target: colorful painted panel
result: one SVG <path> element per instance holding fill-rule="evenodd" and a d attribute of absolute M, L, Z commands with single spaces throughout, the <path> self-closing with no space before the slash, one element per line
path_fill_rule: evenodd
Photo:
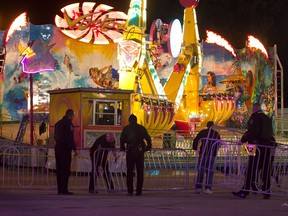
<path fill-rule="evenodd" d="M 21 31 L 16 31 L 9 40 L 6 46 L 7 51 L 5 68 L 5 91 L 0 93 L 4 96 L 2 113 L 10 115 L 13 118 L 19 118 L 23 112 L 27 112 L 27 105 L 29 86 L 29 78 L 22 70 L 21 61 L 23 57 L 19 55 L 28 47 L 27 44 L 39 38 L 42 43 L 55 44 L 50 50 L 50 52 L 55 60 L 55 70 L 44 73 L 36 73 L 34 76 L 34 83 L 33 83 L 35 103 L 49 104 L 48 95 L 44 101 L 42 96 L 47 94 L 47 90 L 80 87 L 107 88 L 118 88 L 118 82 L 119 78 L 118 73 L 117 48 L 117 44 L 99 45 L 93 45 L 79 42 L 64 35 L 60 30 L 53 25 L 35 25 L 29 24 L 29 26 L 23 27 Z M 46 112 L 49 110 L 45 109 L 43 110 L 37 110 L 37 112 Z"/>
<path fill-rule="evenodd" d="M 262 109 L 271 117 L 273 117 L 273 111 L 274 101 L 273 97 L 274 93 L 274 68 L 273 61 L 274 63 L 273 49 L 269 53 L 269 58 L 257 49 L 248 47 L 240 50 L 236 50 L 238 56 L 235 58 L 226 50 L 218 45 L 203 43 L 203 51 L 204 55 L 200 81 L 200 105 L 199 109 L 202 114 L 202 121 L 204 127 L 206 122 L 211 120 L 219 124 L 226 123 L 227 127 L 246 128 L 247 122 L 251 114 L 252 103 L 259 102 L 262 104 Z"/>

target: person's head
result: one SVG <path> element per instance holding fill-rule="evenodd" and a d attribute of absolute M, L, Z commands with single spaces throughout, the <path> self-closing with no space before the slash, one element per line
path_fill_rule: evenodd
<path fill-rule="evenodd" d="M 133 114 L 132 113 L 129 117 L 129 119 L 128 119 L 130 124 L 136 124 L 137 122 L 137 117 Z"/>
<path fill-rule="evenodd" d="M 211 127 L 215 124 L 214 123 L 213 121 L 208 121 L 206 125 L 208 129 L 209 128 Z"/>
<path fill-rule="evenodd" d="M 106 138 L 107 142 L 111 143 L 115 141 L 115 137 L 114 133 L 110 133 L 112 132 L 106 134 Z"/>
<path fill-rule="evenodd" d="M 94 69 L 92 67 L 91 69 L 90 67 L 89 72 L 90 77 L 93 77 L 94 73 Z"/>
<path fill-rule="evenodd" d="M 235 87 L 235 92 L 238 92 L 243 93 L 243 90 L 242 89 L 239 85 Z"/>
<path fill-rule="evenodd" d="M 261 110 L 261 104 L 257 102 L 258 103 L 254 103 L 252 109 L 252 113 L 254 113 Z"/>
<path fill-rule="evenodd" d="M 74 111 L 71 109 L 67 109 L 65 116 L 70 120 L 72 121 L 75 115 Z"/>
<path fill-rule="evenodd" d="M 210 71 L 208 71 L 207 74 L 207 79 L 208 83 L 212 85 L 212 86 L 216 86 L 216 74 L 214 72 Z"/>

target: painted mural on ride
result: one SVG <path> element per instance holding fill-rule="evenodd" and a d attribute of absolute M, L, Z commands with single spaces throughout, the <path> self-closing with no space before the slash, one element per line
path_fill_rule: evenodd
<path fill-rule="evenodd" d="M 250 35 L 247 39 L 247 47 L 236 51 L 222 36 L 208 30 L 205 42 L 200 41 L 197 24 L 196 9 L 199 1 L 195 0 L 179 1 L 184 8 L 184 23 L 174 20 L 167 24 L 158 19 L 152 23 L 149 33 L 149 38 L 146 37 L 146 1 L 131 1 L 127 15 L 123 12 L 116 11 L 110 6 L 88 2 L 71 4 L 61 9 L 62 16 L 55 15 L 55 24 L 37 25 L 27 22 L 21 24 L 13 23 L 9 30 L 0 32 L 0 40 L 5 51 L 1 58 L 5 60 L 5 66 L 1 72 L 1 112 L 17 118 L 28 112 L 28 102 L 29 80 L 23 71 L 21 63 L 23 51 L 27 49 L 31 41 L 40 40 L 42 45 L 53 44 L 49 51 L 55 60 L 55 67 L 53 72 L 34 74 L 34 81 L 35 113 L 49 113 L 49 95 L 47 90 L 85 87 L 109 89 L 129 89 L 134 90 L 136 94 L 135 99 L 132 103 L 132 112 L 137 113 L 142 124 L 152 131 L 159 127 L 167 130 L 176 123 L 180 128 L 191 130 L 191 125 L 204 126 L 207 122 L 212 120 L 216 124 L 239 128 L 244 128 L 251 113 L 251 105 L 255 102 L 261 102 L 263 110 L 273 118 L 274 96 L 274 53 L 272 48 L 266 50 L 259 40 Z"/>

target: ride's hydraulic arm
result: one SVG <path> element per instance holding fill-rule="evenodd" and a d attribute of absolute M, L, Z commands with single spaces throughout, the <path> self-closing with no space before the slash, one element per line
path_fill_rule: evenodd
<path fill-rule="evenodd" d="M 177 70 L 174 69 L 171 74 L 168 81 L 165 86 L 164 90 L 169 100 L 174 101 L 176 105 L 177 109 L 176 115 L 176 119 L 187 121 L 189 117 L 198 115 L 198 101 L 199 75 L 199 63 L 201 51 L 200 50 L 198 29 L 197 25 L 195 8 L 191 7 L 185 9 L 184 13 L 183 36 L 183 42 L 180 56 L 176 65 L 178 64 Z"/>

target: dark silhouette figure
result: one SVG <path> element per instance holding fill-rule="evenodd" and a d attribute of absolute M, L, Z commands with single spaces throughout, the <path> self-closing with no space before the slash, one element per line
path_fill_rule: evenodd
<path fill-rule="evenodd" d="M 75 156 L 79 153 L 77 152 L 74 137 L 74 127 L 72 121 L 75 115 L 73 109 L 68 109 L 64 117 L 55 124 L 55 129 L 54 138 L 56 142 L 55 149 L 56 167 L 57 181 L 58 195 L 72 195 L 73 193 L 68 191 L 68 183 L 70 174 L 71 158 L 71 153 L 73 149 Z"/>
<path fill-rule="evenodd" d="M 257 191 L 257 177 L 261 169 L 262 171 L 262 176 L 261 178 L 263 182 L 262 190 L 264 194 L 263 199 L 270 199 L 271 173 L 271 163 L 273 159 L 272 156 L 270 147 L 274 147 L 272 121 L 268 116 L 264 114 L 259 103 L 255 103 L 252 108 L 252 114 L 248 122 L 248 126 L 247 130 L 241 139 L 242 143 L 248 142 L 250 144 L 257 144 L 257 147 L 255 156 L 249 156 L 244 185 L 239 192 L 232 192 L 233 195 L 242 198 L 246 198 L 249 192 L 251 186 L 253 191 Z"/>
<path fill-rule="evenodd" d="M 94 193 L 95 191 L 95 181 L 97 177 L 99 174 L 99 168 L 102 167 L 103 171 L 103 175 L 107 185 L 107 189 L 112 190 L 114 190 L 114 185 L 113 183 L 111 174 L 109 170 L 109 166 L 107 162 L 107 158 L 109 151 L 111 148 L 115 149 L 115 137 L 113 133 L 108 133 L 103 135 L 96 139 L 93 145 L 90 150 L 90 156 L 92 164 L 92 169 L 90 177 L 89 188 L 89 192 Z"/>
<path fill-rule="evenodd" d="M 205 188 L 204 193 L 211 194 L 212 194 L 211 188 L 213 180 L 214 170 L 214 164 L 218 149 L 220 144 L 219 143 L 220 137 L 219 133 L 211 128 L 214 124 L 214 121 L 210 121 L 206 124 L 207 128 L 200 131 L 194 139 L 193 142 L 193 148 L 194 150 L 198 150 L 200 144 L 199 155 L 198 172 L 197 177 L 196 188 L 195 192 L 200 193 L 202 189 L 202 184 L 204 177 L 204 173 L 206 173 L 206 177 Z"/>
<path fill-rule="evenodd" d="M 129 125 L 125 126 L 121 134 L 120 141 L 120 145 L 121 151 L 127 151 L 126 159 L 127 167 L 127 183 L 128 195 L 131 196 L 133 195 L 133 172 L 136 164 L 137 177 L 136 196 L 142 196 L 142 190 L 144 178 L 144 151 L 150 151 L 152 147 L 151 139 L 145 127 L 137 123 L 137 117 L 132 114 L 129 118 Z M 144 140 L 146 141 L 147 145 L 146 147 Z"/>

